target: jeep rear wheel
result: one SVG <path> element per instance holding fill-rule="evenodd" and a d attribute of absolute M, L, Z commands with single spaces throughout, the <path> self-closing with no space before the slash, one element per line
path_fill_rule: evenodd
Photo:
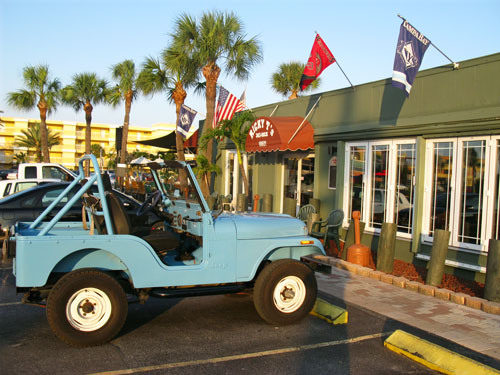
<path fill-rule="evenodd" d="M 47 318 L 54 333 L 63 341 L 73 346 L 83 347 L 103 344 L 116 336 L 122 327 L 126 319 L 128 305 L 126 295 L 123 289 L 117 281 L 109 275 L 98 270 L 76 270 L 61 278 L 50 292 L 47 304 Z"/>
<path fill-rule="evenodd" d="M 286 259 L 276 261 L 265 267 L 259 275 L 256 281 L 254 289 L 254 301 L 255 307 L 260 316 L 269 323 L 275 325 L 283 325 L 293 323 L 305 317 L 313 309 L 317 294 L 317 285 L 314 273 L 307 265 L 295 260 Z"/>

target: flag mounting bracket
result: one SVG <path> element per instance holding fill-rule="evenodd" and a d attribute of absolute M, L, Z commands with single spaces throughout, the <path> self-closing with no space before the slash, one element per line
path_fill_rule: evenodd
<path fill-rule="evenodd" d="M 459 68 L 459 63 L 453 61 L 431 41 L 430 40 L 430 44 L 447 59 L 453 64 L 453 69 L 455 70 Z M 407 19 L 402 16 L 398 13 L 397 16 L 403 20 L 408 22 Z"/>

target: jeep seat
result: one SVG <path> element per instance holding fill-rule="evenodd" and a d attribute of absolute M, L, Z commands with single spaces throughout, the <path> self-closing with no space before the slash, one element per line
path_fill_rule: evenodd
<path fill-rule="evenodd" d="M 165 230 L 139 229 L 133 229 L 131 225 L 130 219 L 119 200 L 111 191 L 106 196 L 108 206 L 112 220 L 113 231 L 117 234 L 129 234 L 137 236 L 149 243 L 158 254 L 164 254 L 169 251 L 174 250 L 179 246 L 179 241 L 177 235 L 170 231 Z"/>

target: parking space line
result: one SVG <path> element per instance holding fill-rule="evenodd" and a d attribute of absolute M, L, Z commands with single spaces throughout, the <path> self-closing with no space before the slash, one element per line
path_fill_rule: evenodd
<path fill-rule="evenodd" d="M 198 360 L 165 364 L 135 368 L 101 372 L 91 374 L 94 375 L 116 375 L 142 373 L 168 369 L 209 364 L 213 364 L 237 360 L 270 356 L 321 348 L 354 343 L 388 336 L 394 332 L 384 332 L 375 334 L 346 339 L 314 344 L 257 352 L 235 355 Z"/>
<path fill-rule="evenodd" d="M 0 303 L 0 307 L 15 305 L 22 304 L 22 302 L 11 302 L 7 303 Z"/>

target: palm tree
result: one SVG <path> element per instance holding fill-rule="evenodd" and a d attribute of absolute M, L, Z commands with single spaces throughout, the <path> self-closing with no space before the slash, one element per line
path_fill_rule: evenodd
<path fill-rule="evenodd" d="M 82 73 L 80 74 L 75 74 L 72 79 L 72 84 L 65 87 L 62 91 L 62 100 L 73 107 L 77 113 L 81 109 L 83 109 L 85 113 L 86 124 L 85 137 L 85 154 L 91 154 L 91 128 L 93 105 L 105 102 L 109 92 L 107 82 L 103 79 L 98 78 L 95 73 Z M 90 164 L 87 160 L 85 167 L 85 172 L 88 177 L 90 170 Z"/>
<path fill-rule="evenodd" d="M 134 62 L 131 60 L 125 60 L 112 66 L 112 77 L 117 83 L 117 84 L 108 97 L 109 102 L 114 106 L 116 106 L 123 102 L 125 103 L 125 115 L 123 124 L 123 128 L 121 144 L 120 163 L 125 164 L 126 162 L 126 154 L 128 137 L 128 133 L 130 117 L 130 113 L 133 100 L 137 98 L 138 93 L 137 80 L 137 76 Z"/>
<path fill-rule="evenodd" d="M 14 159 L 16 164 L 26 163 L 27 161 L 27 155 L 23 152 L 19 152 L 21 153 L 14 154 Z"/>
<path fill-rule="evenodd" d="M 182 49 L 202 65 L 202 73 L 206 81 L 206 116 L 203 134 L 211 128 L 214 115 L 216 95 L 216 86 L 221 70 L 218 64 L 223 62 L 227 74 L 233 74 L 238 80 L 248 80 L 251 68 L 263 59 L 260 44 L 256 37 L 246 39 L 242 29 L 242 23 L 234 13 L 224 13 L 215 11 L 203 14 L 198 25 L 195 19 L 187 14 L 183 14 L 176 20 L 175 27 L 176 32 L 173 36 L 173 43 L 176 49 Z M 211 163 L 212 157 L 212 140 L 207 145 L 205 154 Z M 208 179 L 204 179 L 202 187 L 204 195 L 209 195 L 209 186 L 205 184 Z"/>
<path fill-rule="evenodd" d="M 244 185 L 245 192 L 247 195 L 249 191 L 248 180 L 243 164 L 242 153 L 245 152 L 245 147 L 246 139 L 250 126 L 255 120 L 255 116 L 249 111 L 243 111 L 235 114 L 231 120 L 227 120 L 221 121 L 219 126 L 214 129 L 209 129 L 202 138 L 200 142 L 200 147 L 204 148 L 210 139 L 220 139 L 224 137 L 229 138 L 234 144 L 236 148 L 238 161 L 239 166 Z"/>
<path fill-rule="evenodd" d="M 163 50 L 161 54 L 161 59 L 156 59 L 152 57 L 148 57 L 144 63 L 138 78 L 138 85 L 146 95 L 151 95 L 155 93 L 167 91 L 168 102 L 174 102 L 176 106 L 176 123 L 178 123 L 181 106 L 184 102 L 187 94 L 185 89 L 193 86 L 197 84 L 199 73 L 199 66 L 194 59 L 181 48 L 175 45 L 171 46 Z M 178 160 L 185 161 L 184 148 L 184 140 L 182 134 L 176 131 L 176 147 Z M 181 172 L 180 177 L 181 188 L 187 185 L 187 178 L 185 174 Z"/>
<path fill-rule="evenodd" d="M 116 151 L 113 149 L 112 149 L 108 152 L 106 152 L 104 156 L 107 161 L 107 169 L 116 169 L 117 159 Z"/>
<path fill-rule="evenodd" d="M 40 123 L 36 123 L 30 126 L 25 130 L 21 130 L 22 135 L 15 137 L 14 145 L 20 147 L 25 147 L 29 150 L 31 149 L 35 149 L 36 158 L 37 162 L 41 162 L 43 160 L 42 153 L 42 145 L 41 128 Z M 49 151 L 52 147 L 60 144 L 60 133 L 54 133 L 51 129 L 47 129 L 47 143 Z"/>
<path fill-rule="evenodd" d="M 273 73 L 270 82 L 273 89 L 277 92 L 285 96 L 289 95 L 288 99 L 294 99 L 298 97 L 298 93 L 300 89 L 300 81 L 305 68 L 305 64 L 298 62 L 290 62 L 288 63 L 282 63 L 279 67 L 277 72 Z M 318 78 L 307 87 L 305 91 L 311 90 L 319 87 L 320 79 Z"/>
<path fill-rule="evenodd" d="M 216 174 L 220 173 L 220 168 L 214 164 L 209 162 L 205 155 L 199 154 L 196 157 L 196 166 L 193 171 L 199 179 L 203 179 L 208 186 L 208 176 L 212 173 Z"/>
<path fill-rule="evenodd" d="M 10 105 L 22 110 L 30 110 L 38 107 L 40 115 L 41 150 L 43 158 L 43 162 L 50 162 L 50 159 L 47 134 L 48 132 L 46 122 L 47 115 L 56 110 L 58 104 L 59 94 L 61 84 L 57 78 L 53 79 L 50 78 L 48 65 L 38 65 L 36 66 L 28 66 L 23 69 L 23 76 L 24 82 L 27 88 L 14 92 L 8 93 L 8 101 Z"/>

